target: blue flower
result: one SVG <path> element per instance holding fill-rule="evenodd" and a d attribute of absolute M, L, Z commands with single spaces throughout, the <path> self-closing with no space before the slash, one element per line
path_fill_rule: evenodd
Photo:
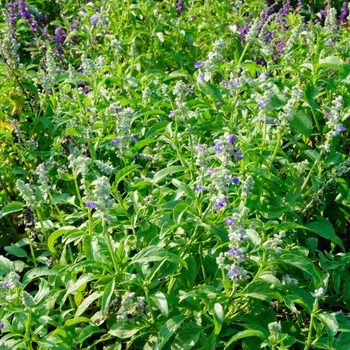
<path fill-rule="evenodd" d="M 234 176 L 232 178 L 232 183 L 234 184 L 238 184 L 239 182 L 239 181 L 238 177 Z"/>
<path fill-rule="evenodd" d="M 219 143 L 218 143 L 214 146 L 213 150 L 214 148 L 214 150 L 217 154 L 221 154 L 222 152 L 222 147 L 221 149 L 222 145 Z"/>
<path fill-rule="evenodd" d="M 4 327 L 4 323 L 0 322 L 0 329 L 3 329 Z"/>
<path fill-rule="evenodd" d="M 204 188 L 200 185 L 196 187 L 195 190 L 197 192 L 199 192 Z"/>
<path fill-rule="evenodd" d="M 336 129 L 338 132 L 342 132 L 346 130 L 346 128 L 342 125 L 344 124 L 338 124 Z"/>
<path fill-rule="evenodd" d="M 120 142 L 120 140 L 116 138 L 113 138 L 115 139 L 111 139 L 113 140 L 111 141 L 113 145 L 118 145 Z"/>
<path fill-rule="evenodd" d="M 201 61 L 199 61 L 195 63 L 194 66 L 194 67 L 198 69 L 202 67 L 203 66 L 203 62 Z"/>
<path fill-rule="evenodd" d="M 229 143 L 233 143 L 236 139 L 236 136 L 233 134 L 229 134 L 227 137 L 227 139 Z"/>
<path fill-rule="evenodd" d="M 96 203 L 92 201 L 88 202 L 87 201 L 86 206 L 91 209 L 92 209 L 96 207 Z"/>
<path fill-rule="evenodd" d="M 232 217 L 228 217 L 228 219 L 226 220 L 224 220 L 224 224 L 231 226 L 233 225 L 233 221 Z"/>

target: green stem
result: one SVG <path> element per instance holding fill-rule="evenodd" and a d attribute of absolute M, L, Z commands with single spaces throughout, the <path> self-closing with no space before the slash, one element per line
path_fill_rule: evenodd
<path fill-rule="evenodd" d="M 114 250 L 111 239 L 110 235 L 107 230 L 104 222 L 102 223 L 103 227 L 103 232 L 105 236 L 106 240 L 107 246 L 109 250 L 113 264 L 116 274 L 119 274 L 119 270 Z"/>
<path fill-rule="evenodd" d="M 199 244 L 199 254 L 201 265 L 201 267 L 203 275 L 204 281 L 206 285 L 208 284 L 207 281 L 207 276 L 206 269 L 204 265 L 203 256 L 203 249 L 202 244 Z"/>
<path fill-rule="evenodd" d="M 274 152 L 271 158 L 270 163 L 270 167 L 274 166 L 273 165 L 274 160 L 277 154 L 278 150 L 279 149 L 282 138 L 282 132 L 279 132 L 277 142 L 275 147 Z"/>
<path fill-rule="evenodd" d="M 308 350 L 310 347 L 311 346 L 313 329 L 314 319 L 315 313 L 317 312 L 318 308 L 318 299 L 316 298 L 314 302 L 312 312 L 311 311 L 310 323 L 308 333 L 307 341 L 305 345 L 304 350 Z"/>
<path fill-rule="evenodd" d="M 77 195 L 81 207 L 84 212 L 86 211 L 83 200 L 82 199 L 80 192 L 79 187 L 77 180 L 77 176 L 73 170 L 73 178 L 74 182 Z"/>
<path fill-rule="evenodd" d="M 304 181 L 303 185 L 301 187 L 301 192 L 302 194 L 313 172 L 315 168 L 318 164 L 324 152 L 324 149 L 322 149 L 319 154 L 316 160 L 313 164 L 305 180 Z"/>
<path fill-rule="evenodd" d="M 313 116 L 313 118 L 315 122 L 317 129 L 319 133 L 320 135 L 321 133 L 321 129 L 317 118 L 314 110 L 312 109 L 311 109 Z"/>
<path fill-rule="evenodd" d="M 246 43 L 248 44 L 246 44 L 242 53 L 237 63 L 237 66 L 241 63 L 246 52 L 249 46 L 249 42 Z"/>
<path fill-rule="evenodd" d="M 29 237 L 29 242 L 31 254 L 34 265 L 36 267 L 38 266 L 37 261 L 36 259 L 34 250 L 32 241 Z"/>
<path fill-rule="evenodd" d="M 149 294 L 149 290 L 147 286 L 144 287 L 145 295 L 151 316 L 152 323 L 154 324 L 155 322 L 155 318 L 153 309 L 151 305 L 151 302 Z"/>
<path fill-rule="evenodd" d="M 36 213 L 39 220 L 43 235 L 44 235 L 45 242 L 47 243 L 48 239 L 48 237 L 46 233 L 46 229 L 44 227 L 43 222 L 40 211 L 37 209 L 36 208 Z"/>

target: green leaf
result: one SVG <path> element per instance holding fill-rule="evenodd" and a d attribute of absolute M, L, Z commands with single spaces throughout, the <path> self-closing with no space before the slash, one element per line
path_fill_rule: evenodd
<path fill-rule="evenodd" d="M 178 331 L 174 340 L 171 345 L 171 349 L 174 350 L 187 350 L 194 349 L 194 347 L 198 341 L 200 336 L 200 334 L 205 328 L 197 325 L 195 322 L 191 322 L 184 324 L 181 328 L 179 332 Z"/>
<path fill-rule="evenodd" d="M 89 325 L 82 328 L 80 328 L 76 331 L 77 333 L 77 335 L 74 343 L 76 344 L 80 344 L 84 342 L 85 340 L 89 338 L 95 334 L 105 332 L 105 330 L 99 328 L 98 326 L 94 325 Z"/>
<path fill-rule="evenodd" d="M 314 99 L 319 93 L 318 89 L 314 86 L 312 84 L 308 84 L 306 87 L 305 91 L 305 95 L 307 103 L 309 104 L 311 108 L 315 109 L 319 109 L 320 107 L 314 100 Z"/>
<path fill-rule="evenodd" d="M 146 327 L 144 326 L 143 326 L 128 322 L 118 322 L 112 326 L 108 333 L 119 338 L 126 339 L 131 337 L 137 333 L 142 329 Z"/>
<path fill-rule="evenodd" d="M 158 122 L 151 126 L 148 131 L 146 135 L 144 136 L 147 138 L 151 137 L 153 134 L 164 131 L 166 126 L 168 125 L 168 121 L 161 121 L 163 122 Z"/>
<path fill-rule="evenodd" d="M 213 98 L 215 100 L 222 100 L 222 95 L 220 90 L 214 85 L 208 82 L 203 81 L 199 80 L 197 84 L 199 89 L 205 96 L 209 97 L 209 96 Z"/>
<path fill-rule="evenodd" d="M 6 251 L 14 256 L 19 257 L 26 257 L 28 256 L 26 251 L 23 249 L 17 246 L 7 246 L 3 248 L 6 250 Z"/>
<path fill-rule="evenodd" d="M 293 127 L 304 136 L 309 137 L 312 135 L 313 127 L 313 123 L 312 119 L 309 115 L 302 111 L 298 111 L 295 115 L 293 120 L 291 122 L 292 127 Z"/>
<path fill-rule="evenodd" d="M 327 67 L 336 68 L 340 66 L 344 63 L 339 57 L 335 56 L 329 56 L 325 58 L 319 60 L 318 66 L 321 67 Z"/>
<path fill-rule="evenodd" d="M 159 350 L 163 349 L 163 348 L 169 340 L 174 334 L 181 325 L 185 319 L 185 316 L 174 316 L 174 317 L 168 320 L 164 325 L 160 327 L 159 333 L 159 337 L 160 343 L 158 349 Z"/>
<path fill-rule="evenodd" d="M 184 183 L 176 179 L 172 179 L 172 183 L 178 188 L 182 190 L 188 197 L 194 201 L 196 200 L 196 196 L 194 191 L 191 187 Z"/>
<path fill-rule="evenodd" d="M 170 166 L 159 171 L 154 175 L 153 180 L 154 185 L 167 176 L 171 174 L 188 170 L 188 168 L 183 166 Z"/>
<path fill-rule="evenodd" d="M 119 171 L 118 172 L 115 177 L 115 180 L 113 184 L 116 188 L 120 182 L 129 174 L 133 172 L 133 171 L 139 167 L 139 165 L 129 165 Z"/>
<path fill-rule="evenodd" d="M 192 209 L 191 205 L 185 202 L 179 202 L 175 207 L 173 211 L 173 217 L 175 222 L 179 225 L 181 224 L 181 220 L 184 213 L 189 211 Z"/>
<path fill-rule="evenodd" d="M 323 311 L 325 312 L 317 313 L 315 315 L 317 319 L 322 322 L 327 332 L 329 339 L 333 340 L 339 329 L 339 327 L 338 322 L 334 313 Z"/>
<path fill-rule="evenodd" d="M 24 266 L 24 262 L 20 261 L 12 261 L 1 255 L 0 256 L 0 273 L 2 269 L 6 273 L 8 273 L 12 271 L 15 272 L 20 272 L 22 271 Z"/>
<path fill-rule="evenodd" d="M 243 338 L 252 337 L 258 337 L 261 339 L 265 339 L 265 335 L 262 331 L 250 329 L 248 330 L 241 331 L 237 333 L 225 344 L 225 348 L 223 349 L 228 349 L 229 346 L 238 340 Z"/>
<path fill-rule="evenodd" d="M 341 239 L 337 236 L 331 224 L 327 224 L 319 222 L 313 222 L 306 225 L 305 226 L 307 229 L 317 234 L 322 237 L 327 239 L 339 245 L 344 252 L 345 252 L 345 248 L 343 243 Z"/>
<path fill-rule="evenodd" d="M 162 292 L 159 291 L 152 295 L 151 298 L 161 312 L 165 317 L 168 317 L 169 313 L 168 303 L 166 297 Z"/>
<path fill-rule="evenodd" d="M 65 226 L 55 231 L 49 236 L 47 246 L 51 253 L 56 254 L 57 252 L 54 246 L 55 241 L 61 236 L 68 232 L 72 233 L 72 231 L 76 231 L 79 232 L 80 230 L 73 226 Z M 83 231 L 82 234 L 84 234 Z"/>
<path fill-rule="evenodd" d="M 175 254 L 170 252 L 163 248 L 158 246 L 149 246 L 145 248 L 140 252 L 133 257 L 132 262 L 135 263 L 150 262 L 164 260 L 164 259 L 176 264 L 179 264 L 187 268 L 187 264 L 186 263 L 182 258 Z"/>
<path fill-rule="evenodd" d="M 97 299 L 103 295 L 103 292 L 99 291 L 100 292 L 95 291 L 97 292 L 94 292 L 86 298 L 83 301 L 79 306 L 76 311 L 75 316 L 75 318 L 78 317 L 85 312 L 86 309 Z"/>
<path fill-rule="evenodd" d="M 43 276 L 47 276 L 56 275 L 60 273 L 59 271 L 46 268 L 42 267 L 44 268 L 34 268 L 30 270 L 25 274 L 23 278 L 23 282 L 31 281 L 36 278 Z"/>
<path fill-rule="evenodd" d="M 21 211 L 23 210 L 24 203 L 20 202 L 18 202 L 14 201 L 5 206 L 0 212 L 0 219 L 1 219 L 5 216 L 11 213 Z"/>
<path fill-rule="evenodd" d="M 298 268 L 312 276 L 314 279 L 316 284 L 319 285 L 322 283 L 322 277 L 319 271 L 309 259 L 305 256 L 299 253 L 295 252 L 287 252 L 279 255 L 277 259 L 275 261 L 280 264 L 284 264 L 291 265 Z"/>
<path fill-rule="evenodd" d="M 115 287 L 115 280 L 113 277 L 112 281 L 109 282 L 105 288 L 103 293 L 102 300 L 101 308 L 102 316 L 105 316 L 107 313 L 111 299 L 112 298 Z"/>
<path fill-rule="evenodd" d="M 219 335 L 220 332 L 223 324 L 224 318 L 224 311 L 222 305 L 218 303 L 215 303 L 214 308 L 214 323 L 215 327 L 214 332 L 215 335 Z"/>

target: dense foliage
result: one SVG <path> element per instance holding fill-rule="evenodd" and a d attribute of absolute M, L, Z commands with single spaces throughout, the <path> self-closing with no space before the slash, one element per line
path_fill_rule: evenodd
<path fill-rule="evenodd" d="M 113 349 L 246 349 L 348 349 L 350 340 L 350 275 L 349 230 L 350 198 L 349 184 L 350 42 L 349 8 L 347 3 L 204 0 L 166 1 L 143 0 L 69 1 L 27 0 L 1 1 L 0 39 L 0 349 Z"/>

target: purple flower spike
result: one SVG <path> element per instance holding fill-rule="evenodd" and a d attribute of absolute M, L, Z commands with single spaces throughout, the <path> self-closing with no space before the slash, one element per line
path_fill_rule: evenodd
<path fill-rule="evenodd" d="M 116 138 L 113 138 L 115 139 L 111 139 L 113 140 L 111 141 L 113 145 L 118 145 L 120 142 L 120 140 Z"/>
<path fill-rule="evenodd" d="M 202 67 L 203 66 L 203 62 L 201 61 L 199 61 L 195 63 L 194 66 L 194 67 L 198 69 Z"/>

